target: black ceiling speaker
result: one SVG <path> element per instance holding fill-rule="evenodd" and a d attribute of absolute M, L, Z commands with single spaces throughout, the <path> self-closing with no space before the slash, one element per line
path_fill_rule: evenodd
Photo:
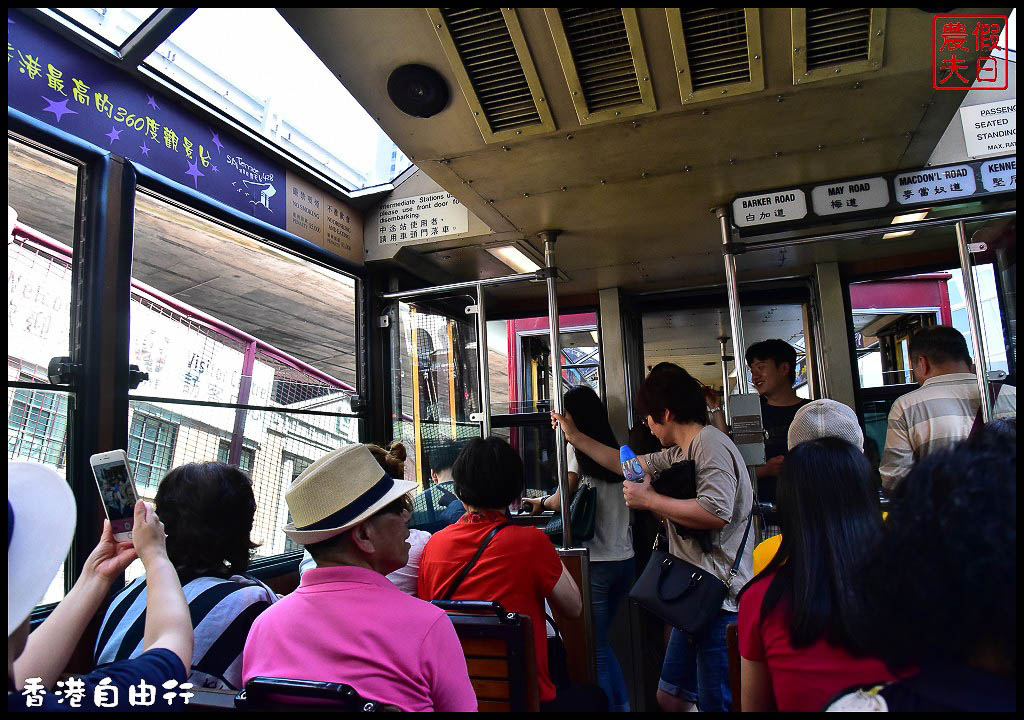
<path fill-rule="evenodd" d="M 393 103 L 406 114 L 417 117 L 428 118 L 440 112 L 447 106 L 450 96 L 448 85 L 440 73 L 429 67 L 417 64 L 408 64 L 395 69 L 390 75 L 387 85 L 388 94 Z"/>

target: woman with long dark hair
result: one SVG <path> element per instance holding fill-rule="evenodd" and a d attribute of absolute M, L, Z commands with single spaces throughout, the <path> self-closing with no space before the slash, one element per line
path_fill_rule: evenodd
<path fill-rule="evenodd" d="M 598 683 L 608 696 L 610 710 L 628 712 L 630 708 L 624 677 L 617 659 L 608 642 L 608 630 L 634 579 L 632 538 L 630 534 L 629 513 L 622 494 L 622 476 L 603 467 L 591 457 L 567 445 L 567 464 L 570 495 L 574 495 L 579 484 L 585 482 L 595 487 L 597 496 L 595 531 L 594 537 L 581 543 L 590 549 L 592 597 L 595 631 Z M 617 447 L 617 442 L 609 423 L 605 406 L 597 394 L 589 386 L 576 386 L 564 395 L 565 413 L 573 418 L 580 431 L 604 445 L 613 448 Z M 560 491 L 538 500 L 524 499 L 534 514 L 546 509 L 559 510 L 561 505 Z"/>
<path fill-rule="evenodd" d="M 893 679 L 882 661 L 855 655 L 862 650 L 868 614 L 863 588 L 856 581 L 882 537 L 882 517 L 870 463 L 858 448 L 836 437 L 823 437 L 796 445 L 783 462 L 777 489 L 778 512 L 782 533 L 781 546 L 769 565 L 744 588 L 740 598 L 739 627 L 743 711 L 817 711 L 839 691 L 859 683 Z"/>
<path fill-rule="evenodd" d="M 863 687 L 836 700 L 830 709 L 860 711 L 921 712 L 1013 712 L 1016 708 L 1016 419 L 992 421 L 966 441 L 922 459 L 901 484 L 890 508 L 885 537 L 859 581 L 870 589 L 870 623 L 863 636 L 867 649 L 883 658 L 891 668 L 912 675 L 892 684 Z"/>

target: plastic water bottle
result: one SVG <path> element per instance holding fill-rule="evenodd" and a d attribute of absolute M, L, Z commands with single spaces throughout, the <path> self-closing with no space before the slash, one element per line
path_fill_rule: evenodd
<path fill-rule="evenodd" d="M 643 482 L 644 470 L 641 463 L 636 455 L 628 445 L 624 445 L 620 447 L 620 460 L 623 474 L 626 480 L 637 482 Z"/>

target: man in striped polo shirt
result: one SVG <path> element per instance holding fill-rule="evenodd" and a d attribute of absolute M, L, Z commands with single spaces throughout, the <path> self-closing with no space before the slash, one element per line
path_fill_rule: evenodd
<path fill-rule="evenodd" d="M 890 411 L 883 459 L 879 469 L 885 489 L 891 493 L 911 470 L 915 462 L 932 452 L 949 446 L 968 437 L 980 412 L 980 392 L 965 339 L 961 333 L 952 327 L 939 325 L 919 330 L 910 341 L 909 354 L 915 376 L 922 387 L 900 397 Z M 1006 385 L 1001 387 L 993 406 L 993 417 L 999 419 L 1016 417 L 1015 387 Z"/>

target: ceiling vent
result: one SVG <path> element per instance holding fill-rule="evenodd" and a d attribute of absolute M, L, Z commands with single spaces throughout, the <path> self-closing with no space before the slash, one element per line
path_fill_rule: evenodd
<path fill-rule="evenodd" d="M 648 66 L 635 9 L 631 8 L 544 8 L 580 124 L 588 124 L 655 111 L 656 107 Z"/>
<path fill-rule="evenodd" d="M 793 66 L 794 84 L 803 83 L 877 70 L 882 66 L 885 41 L 886 8 L 793 8 L 791 18 L 793 41 Z"/>
<path fill-rule="evenodd" d="M 666 13 L 681 98 L 684 104 L 761 91 L 764 87 L 764 78 L 760 15 L 759 8 L 667 8 Z"/>
<path fill-rule="evenodd" d="M 485 141 L 489 143 L 555 131 L 555 126 L 515 10 L 508 8 L 427 8 L 428 14 Z"/>

